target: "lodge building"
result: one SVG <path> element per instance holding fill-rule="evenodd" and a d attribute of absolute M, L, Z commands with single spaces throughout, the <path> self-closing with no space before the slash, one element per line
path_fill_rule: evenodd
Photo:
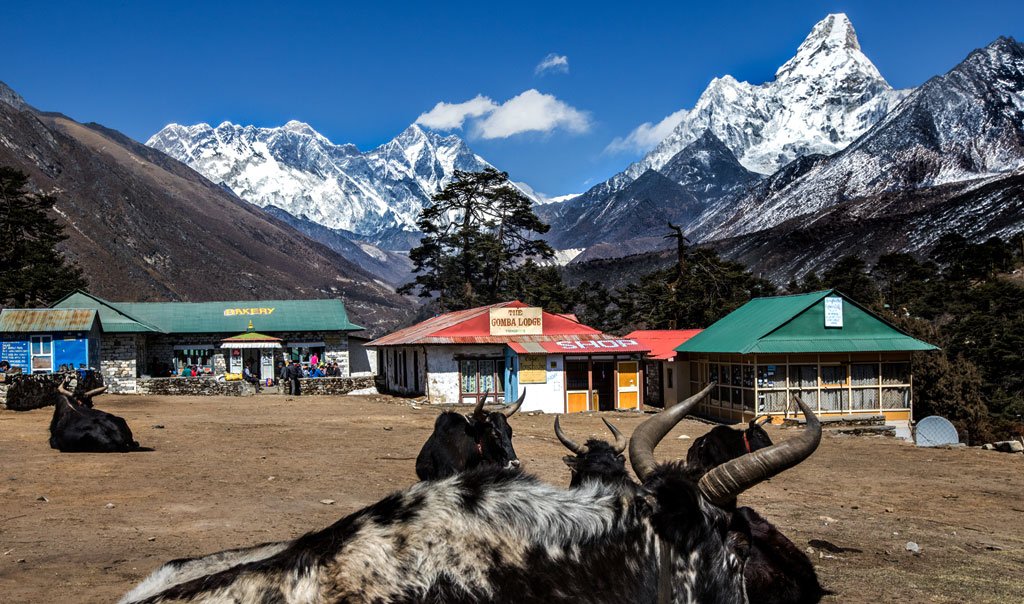
<path fill-rule="evenodd" d="M 591 410 L 638 409 L 643 396 L 641 359 L 647 350 L 634 340 L 609 336 L 579 322 L 574 316 L 552 313 L 514 301 L 443 314 L 369 342 L 367 346 L 378 350 L 378 367 L 385 390 L 400 395 L 425 396 L 433 404 L 473 404 L 488 392 L 500 401 L 511 402 L 525 392 L 524 410 L 557 413 Z"/>
<path fill-rule="evenodd" d="M 185 303 L 173 302 L 126 303 L 109 301 L 79 290 L 55 303 L 51 309 L 4 309 L 0 323 L 0 357 L 27 372 L 52 372 L 69 365 L 99 369 L 111 393 L 144 392 L 143 381 L 181 375 L 183 368 L 195 368 L 200 377 L 218 378 L 228 374 L 239 375 L 247 364 L 255 376 L 263 380 L 275 378 L 277 364 L 286 361 L 337 363 L 344 377 L 360 371 L 372 375 L 376 370 L 364 347 L 366 339 L 350 337 L 350 333 L 364 329 L 350 322 L 343 302 L 337 299 L 234 301 Z"/>

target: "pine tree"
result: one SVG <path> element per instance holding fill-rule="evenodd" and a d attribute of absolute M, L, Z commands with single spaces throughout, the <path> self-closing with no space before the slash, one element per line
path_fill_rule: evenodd
<path fill-rule="evenodd" d="M 56 200 L 53 196 L 34 194 L 28 191 L 28 176 L 19 170 L 0 166 L 0 307 L 25 307 L 46 306 L 72 290 L 86 287 L 86 282 L 79 267 L 66 259 L 55 247 L 67 238 L 62 227 L 50 214 Z"/>
<path fill-rule="evenodd" d="M 402 293 L 417 292 L 420 297 L 437 297 L 440 311 L 458 310 L 497 302 L 523 292 L 523 286 L 531 281 L 520 274 L 527 260 L 552 258 L 554 252 L 547 243 L 532 237 L 550 229 L 534 214 L 530 200 L 510 184 L 507 173 L 488 168 L 481 172 L 467 172 L 456 170 L 452 181 L 432 199 L 432 204 L 422 211 L 418 225 L 424 235 L 419 246 L 410 251 L 415 279 L 398 290 Z"/>

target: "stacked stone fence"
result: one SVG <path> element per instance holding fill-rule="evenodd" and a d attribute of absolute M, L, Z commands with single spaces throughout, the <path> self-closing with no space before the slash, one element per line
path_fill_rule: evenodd
<path fill-rule="evenodd" d="M 313 378 L 300 378 L 301 395 L 344 395 L 356 390 L 367 388 L 374 386 L 374 376 L 364 376 L 360 377 L 335 377 Z M 287 394 L 287 384 L 281 380 L 277 387 L 280 393 Z"/>
<path fill-rule="evenodd" d="M 58 387 L 68 376 L 76 378 L 75 396 L 80 396 L 85 392 L 104 385 L 103 377 L 97 372 L 91 371 L 65 373 L 10 375 L 5 376 L 4 382 L 0 388 L 0 405 L 8 409 L 18 411 L 25 411 L 53 405 L 56 401 Z"/>
<path fill-rule="evenodd" d="M 168 377 L 166 378 L 140 378 L 137 382 L 137 393 L 147 395 L 182 395 L 205 396 L 247 396 L 256 394 L 254 386 L 244 381 L 224 381 L 208 377 Z"/>

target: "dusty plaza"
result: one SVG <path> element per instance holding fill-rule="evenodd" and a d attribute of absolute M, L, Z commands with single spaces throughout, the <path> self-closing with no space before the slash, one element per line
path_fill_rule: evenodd
<path fill-rule="evenodd" d="M 161 397 L 104 395 L 97 405 L 127 419 L 141 444 L 155 451 L 124 454 L 61 454 L 47 446 L 50 408 L 26 412 L 0 411 L 0 455 L 4 461 L 0 494 L 0 590 L 4 602 L 113 602 L 156 567 L 168 560 L 263 542 L 288 539 L 322 527 L 415 481 L 414 458 L 430 431 L 439 408 L 384 396 L 300 397 Z M 836 593 L 827 602 L 1019 602 L 1024 589 L 1024 473 L 1024 457 L 972 449 L 920 449 L 907 442 L 881 437 L 830 436 L 826 433 L 818 450 L 805 463 L 744 494 L 739 501 L 761 512 L 811 555 L 823 584 Z M 552 432 L 553 414 L 520 414 L 511 419 L 515 447 L 527 470 L 556 485 L 568 485 L 569 472 L 560 459 L 566 452 Z M 635 412 L 605 412 L 565 416 L 562 429 L 581 440 L 591 435 L 610 438 L 599 419 L 606 416 L 627 435 L 647 415 Z M 712 426 L 686 419 L 656 449 L 660 460 L 684 458 L 690 442 Z M 797 432 L 769 425 L 771 438 L 783 441 Z M 908 541 L 921 547 L 917 555 L 907 550 Z"/>

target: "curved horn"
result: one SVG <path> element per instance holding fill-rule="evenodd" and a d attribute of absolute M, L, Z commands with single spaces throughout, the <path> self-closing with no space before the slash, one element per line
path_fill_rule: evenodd
<path fill-rule="evenodd" d="M 615 442 L 613 446 L 615 453 L 619 454 L 623 452 L 627 445 L 627 440 L 615 426 L 610 423 L 606 418 L 602 418 L 602 420 L 615 437 Z"/>
<path fill-rule="evenodd" d="M 806 406 L 799 396 L 794 395 L 794 399 L 806 418 L 806 427 L 802 434 L 782 442 L 729 461 L 708 471 L 700 480 L 699 487 L 703 494 L 712 502 L 718 505 L 722 505 L 734 499 L 745 490 L 800 463 L 814 452 L 820 442 L 821 436 L 821 428 L 819 420 L 810 408 Z"/>
<path fill-rule="evenodd" d="M 65 382 L 62 381 L 58 386 L 57 389 L 59 393 L 69 398 L 73 398 L 73 393 L 68 391 L 65 387 Z"/>
<path fill-rule="evenodd" d="M 565 447 L 575 454 L 581 456 L 586 454 L 589 450 L 586 445 L 580 445 L 571 440 L 561 430 L 558 416 L 556 416 L 554 427 L 556 436 Z"/>
<path fill-rule="evenodd" d="M 657 414 L 644 422 L 634 430 L 629 443 L 629 455 L 631 464 L 635 473 L 641 482 L 645 481 L 657 464 L 653 455 L 653 450 L 669 431 L 699 403 L 718 384 L 713 382 L 699 392 L 672 407 Z"/>
<path fill-rule="evenodd" d="M 482 397 L 478 401 L 471 414 L 471 416 L 476 417 L 482 415 L 485 403 L 490 391 L 486 391 Z"/>
<path fill-rule="evenodd" d="M 522 394 L 513 404 L 500 410 L 500 411 L 506 418 L 510 417 L 518 411 L 522 405 L 524 401 L 525 397 L 525 389 Z"/>
<path fill-rule="evenodd" d="M 754 423 L 758 426 L 762 426 L 769 422 L 771 418 L 770 415 L 765 415 L 759 418 L 755 418 Z"/>
<path fill-rule="evenodd" d="M 101 394 L 107 390 L 107 386 L 101 386 L 101 387 L 88 391 L 84 393 L 83 398 L 90 398 Z"/>

